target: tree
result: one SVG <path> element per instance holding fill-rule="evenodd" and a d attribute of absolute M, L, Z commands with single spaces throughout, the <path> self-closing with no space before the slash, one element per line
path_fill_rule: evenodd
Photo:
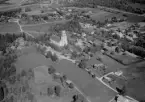
<path fill-rule="evenodd" d="M 4 98 L 4 88 L 2 87 L 0 87 L 0 100 L 1 102 Z"/>
<path fill-rule="evenodd" d="M 25 12 L 30 12 L 31 10 L 31 8 L 27 7 L 25 8 Z"/>
<path fill-rule="evenodd" d="M 52 87 L 48 87 L 47 90 L 47 95 L 50 96 L 54 94 L 54 89 Z"/>
<path fill-rule="evenodd" d="M 67 76 L 65 75 L 62 76 L 62 77 L 65 82 L 67 80 Z"/>
<path fill-rule="evenodd" d="M 48 69 L 48 73 L 50 74 L 54 74 L 56 71 L 56 69 L 52 66 L 51 65 Z"/>
<path fill-rule="evenodd" d="M 71 89 L 75 88 L 74 87 L 73 83 L 70 83 L 68 87 Z"/>
<path fill-rule="evenodd" d="M 56 96 L 60 96 L 61 91 L 61 87 L 58 85 L 54 87 L 54 89 Z"/>
<path fill-rule="evenodd" d="M 79 68 L 85 69 L 87 66 L 86 60 L 81 60 L 79 64 L 78 65 Z"/>
<path fill-rule="evenodd" d="M 116 90 L 117 90 L 119 94 L 124 96 L 126 93 L 126 87 L 124 85 L 121 89 L 117 87 L 116 86 Z"/>
<path fill-rule="evenodd" d="M 78 52 L 74 51 L 70 54 L 72 54 L 72 58 L 76 58 L 77 57 L 77 53 Z"/>
<path fill-rule="evenodd" d="M 53 61 L 57 61 L 58 59 L 57 55 L 55 54 L 54 53 L 51 57 L 52 62 Z"/>
<path fill-rule="evenodd" d="M 79 94 L 75 95 L 71 98 L 73 98 L 73 101 L 71 102 L 84 102 L 84 96 L 80 95 L 82 94 Z"/>
<path fill-rule="evenodd" d="M 116 47 L 115 50 L 115 52 L 119 53 L 120 51 L 119 47 Z"/>
<path fill-rule="evenodd" d="M 48 51 L 46 55 L 46 58 L 51 58 L 52 54 L 51 51 Z"/>

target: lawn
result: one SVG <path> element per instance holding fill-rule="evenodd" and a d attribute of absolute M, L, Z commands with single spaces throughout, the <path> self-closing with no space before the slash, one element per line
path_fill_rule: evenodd
<path fill-rule="evenodd" d="M 58 64 L 54 64 L 54 66 L 58 72 L 62 72 L 62 73 L 66 74 L 66 76 L 76 84 L 79 89 L 81 89 L 82 92 L 92 100 L 92 102 L 106 102 L 116 95 L 116 93 L 109 89 L 97 80 L 92 78 L 88 73 L 79 68 L 69 61 L 65 60 L 61 60 Z"/>
<path fill-rule="evenodd" d="M 9 22 L 11 23 L 0 24 L 0 33 L 16 33 L 20 32 L 19 25 L 18 27 L 17 23 Z"/>

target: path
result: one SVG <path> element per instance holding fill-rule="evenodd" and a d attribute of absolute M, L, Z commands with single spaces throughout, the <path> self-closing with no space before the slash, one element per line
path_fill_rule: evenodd
<path fill-rule="evenodd" d="M 20 19 L 10 19 L 9 22 L 13 22 L 17 23 L 18 27 L 19 25 L 20 32 L 24 32 L 25 33 L 33 38 L 35 37 L 29 33 L 25 32 L 22 28 L 22 27 L 19 22 Z"/>

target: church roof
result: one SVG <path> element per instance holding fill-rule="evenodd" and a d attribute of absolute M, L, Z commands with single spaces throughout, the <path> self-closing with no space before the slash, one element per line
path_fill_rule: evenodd
<path fill-rule="evenodd" d="M 61 40 L 59 36 L 53 35 L 52 35 L 50 39 L 55 41 L 58 42 Z"/>

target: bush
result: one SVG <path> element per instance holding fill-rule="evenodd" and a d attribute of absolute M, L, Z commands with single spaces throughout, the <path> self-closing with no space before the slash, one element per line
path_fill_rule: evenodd
<path fill-rule="evenodd" d="M 48 69 L 48 73 L 50 74 L 54 74 L 56 71 L 56 69 L 52 66 L 51 65 Z"/>
<path fill-rule="evenodd" d="M 87 64 L 85 60 L 81 60 L 79 64 L 78 65 L 79 68 L 85 69 L 87 66 Z"/>
<path fill-rule="evenodd" d="M 52 54 L 51 51 L 48 51 L 46 57 L 47 58 L 51 58 Z"/>
<path fill-rule="evenodd" d="M 74 87 L 73 83 L 70 83 L 68 87 L 71 89 L 75 88 Z"/>
<path fill-rule="evenodd" d="M 47 88 L 47 95 L 50 96 L 54 94 L 54 90 L 51 86 L 51 88 Z"/>
<path fill-rule="evenodd" d="M 58 85 L 54 87 L 55 92 L 56 96 L 60 96 L 61 91 L 61 87 Z"/>
<path fill-rule="evenodd" d="M 73 96 L 73 101 L 71 102 L 84 102 L 84 96 L 80 95 L 82 94 L 78 94 Z"/>
<path fill-rule="evenodd" d="M 55 54 L 54 53 L 51 57 L 52 62 L 53 61 L 57 61 L 58 59 L 57 55 Z"/>

